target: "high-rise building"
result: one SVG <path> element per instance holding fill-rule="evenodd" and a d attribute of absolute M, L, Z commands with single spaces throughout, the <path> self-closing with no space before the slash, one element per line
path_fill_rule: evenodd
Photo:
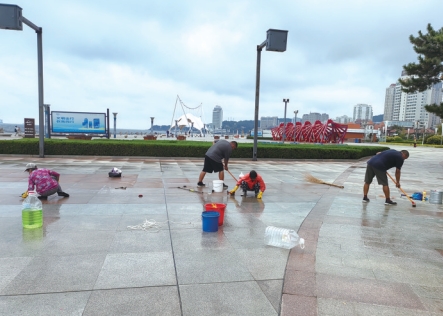
<path fill-rule="evenodd" d="M 329 115 L 325 113 L 322 113 L 321 115 L 321 119 L 319 120 L 323 123 L 326 123 L 329 119 Z"/>
<path fill-rule="evenodd" d="M 402 91 L 402 87 L 400 83 L 395 84 L 394 101 L 392 105 L 385 103 L 385 113 L 391 111 L 388 107 L 392 107 L 392 114 L 391 121 L 405 121 L 412 122 L 414 127 L 422 127 L 433 128 L 440 124 L 441 118 L 432 113 L 427 112 L 424 105 L 439 104 L 442 99 L 442 82 L 439 82 L 428 89 L 422 92 L 406 93 Z M 401 78 L 405 80 L 408 76 L 403 70 Z M 390 120 L 385 118 L 385 120 Z"/>
<path fill-rule="evenodd" d="M 223 116 L 223 111 L 221 106 L 217 105 L 216 105 L 213 110 L 212 121 L 212 123 L 214 127 L 214 129 L 220 129 L 222 128 Z"/>
<path fill-rule="evenodd" d="M 302 123 L 308 121 L 313 124 L 317 121 L 317 120 L 322 122 L 322 123 L 327 121 L 329 117 L 329 115 L 324 113 L 323 114 L 310 112 L 309 114 L 303 114 L 302 119 Z"/>
<path fill-rule="evenodd" d="M 260 128 L 263 129 L 269 129 L 278 126 L 278 118 L 277 116 L 273 116 L 271 117 L 261 117 L 260 120 Z"/>
<path fill-rule="evenodd" d="M 354 106 L 353 119 L 353 121 L 357 123 L 357 122 L 362 123 L 367 123 L 368 121 L 372 121 L 373 115 L 372 105 L 362 104 L 358 104 Z"/>
<path fill-rule="evenodd" d="M 393 119 L 393 111 L 395 98 L 396 84 L 391 84 L 386 90 L 383 119 L 387 121 L 392 121 Z"/>
<path fill-rule="evenodd" d="M 346 124 L 351 122 L 351 118 L 346 115 L 344 115 L 340 117 L 336 117 L 336 118 L 335 122 L 338 123 L 342 124 Z"/>

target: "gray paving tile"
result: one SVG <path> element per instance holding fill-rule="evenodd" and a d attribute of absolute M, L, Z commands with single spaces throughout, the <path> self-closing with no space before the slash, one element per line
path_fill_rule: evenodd
<path fill-rule="evenodd" d="M 402 283 L 387 282 L 375 280 L 335 276 L 323 274 L 317 274 L 317 294 L 319 298 L 328 298 L 341 299 L 365 303 L 410 308 L 422 310 L 425 309 L 417 296 L 412 291 L 409 286 Z"/>
<path fill-rule="evenodd" d="M 118 225 L 117 230 L 121 231 L 138 230 L 143 230 L 151 232 L 155 232 L 159 230 L 168 230 L 170 227 L 170 223 L 167 216 L 166 211 L 163 211 L 163 214 L 141 214 L 137 215 L 129 214 L 127 215 L 125 214 L 121 216 L 120 221 Z"/>
<path fill-rule="evenodd" d="M 104 262 L 101 270 L 94 287 L 95 290 L 100 289 L 125 288 L 151 286 L 172 285 L 176 285 L 176 279 L 172 255 L 171 252 L 149 252 L 147 253 L 130 253 L 108 254 Z"/>
<path fill-rule="evenodd" d="M 321 273 L 339 276 L 346 277 L 354 277 L 359 278 L 357 277 L 368 279 L 374 279 L 376 278 L 372 269 L 366 269 L 347 266 L 340 265 L 342 266 L 324 264 L 320 263 L 316 263 L 315 268 L 316 272 Z"/>
<path fill-rule="evenodd" d="M 113 231 L 95 231 L 93 230 L 89 231 L 83 230 L 85 231 L 75 231 L 63 233 L 57 233 L 49 234 L 44 240 L 45 245 L 39 255 L 52 256 L 82 255 L 95 254 L 106 254 L 108 251 L 113 239 L 115 232 Z"/>
<path fill-rule="evenodd" d="M 411 285 L 411 286 L 413 290 L 418 296 L 422 298 L 441 299 L 443 298 L 443 286 L 434 287 L 418 285 Z"/>
<path fill-rule="evenodd" d="M 377 269 L 373 269 L 374 273 L 377 279 L 385 281 L 394 282 L 402 282 L 410 284 L 419 285 L 429 286 L 434 287 L 443 284 L 443 276 L 441 271 L 435 270 L 434 271 L 430 270 L 425 271 L 421 270 L 402 270 L 386 271 Z"/>
<path fill-rule="evenodd" d="M 174 252 L 178 252 L 183 253 L 187 251 L 196 251 L 208 249 L 231 249 L 232 247 L 230 242 L 227 237 L 224 233 L 224 229 L 220 227 L 220 229 L 216 232 L 203 232 L 200 227 L 196 227 L 192 229 L 187 229 L 175 230 L 171 231 L 172 240 Z"/>
<path fill-rule="evenodd" d="M 257 283 L 253 281 L 247 282 L 218 283 L 206 284 L 180 285 L 180 293 L 183 303 L 183 315 L 261 315 L 265 316 L 278 315 L 274 308 L 262 291 Z"/>
<path fill-rule="evenodd" d="M 150 287 L 106 290 L 99 290 L 92 292 L 82 316 L 93 315 L 161 315 L 170 316 L 181 315 L 180 303 L 176 286 L 165 286 L 163 287 Z"/>
<path fill-rule="evenodd" d="M 253 277 L 246 267 L 241 261 L 237 252 L 233 249 L 225 249 L 210 249 L 198 251 L 187 251 L 183 252 L 177 251 L 174 252 L 178 282 L 180 284 L 210 283 L 219 282 L 228 282 L 253 280 Z"/>
<path fill-rule="evenodd" d="M 17 257 L 13 258 L 0 258 L 0 294 L 3 294 L 5 288 L 24 268 L 32 261 L 32 257 Z"/>
<path fill-rule="evenodd" d="M 416 315 L 421 316 L 428 316 L 435 315 L 428 311 L 418 309 L 397 307 L 393 306 L 384 306 L 376 304 L 371 304 L 357 303 L 353 303 L 355 314 L 365 316 L 381 315 L 394 316 L 402 315 L 407 316 L 412 316 Z"/>
<path fill-rule="evenodd" d="M 1 293 L 9 295 L 59 292 L 78 291 L 92 290 L 93 286 L 102 267 L 105 255 L 83 255 L 81 256 L 66 256 L 54 257 L 50 256 L 42 257 L 36 257 L 25 267 L 20 272 L 4 289 Z"/>
<path fill-rule="evenodd" d="M 36 315 L 56 316 L 64 314 L 65 315 L 82 315 L 84 309 L 88 301 L 90 294 L 89 290 L 84 292 L 55 293 L 49 294 L 23 295 L 13 296 L 0 296 L 0 314 L 3 315 L 31 316 Z"/>
<path fill-rule="evenodd" d="M 257 281 L 257 283 L 260 287 L 263 292 L 266 296 L 269 301 L 272 305 L 277 313 L 281 312 L 280 311 L 280 306 L 281 298 L 282 294 L 283 280 L 267 280 L 265 281 Z"/>
<path fill-rule="evenodd" d="M 113 242 L 109 249 L 109 253 L 135 253 L 158 252 L 171 252 L 171 243 L 169 231 L 165 230 L 153 231 L 135 230 L 119 231 L 115 234 Z"/>
<path fill-rule="evenodd" d="M 432 315 L 441 315 L 443 312 L 443 299 L 427 298 L 421 298 L 421 300 L 426 308 L 431 314 Z"/>
<path fill-rule="evenodd" d="M 238 253 L 242 262 L 256 280 L 283 279 L 285 274 L 285 269 L 287 262 L 289 250 L 268 246 L 263 246 L 262 248 L 254 249 L 241 249 Z"/>

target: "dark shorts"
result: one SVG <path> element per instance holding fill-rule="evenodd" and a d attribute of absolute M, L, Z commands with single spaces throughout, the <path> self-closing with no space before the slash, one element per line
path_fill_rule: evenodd
<path fill-rule="evenodd" d="M 256 194 L 258 194 L 260 190 L 260 184 L 258 182 L 251 188 L 246 181 L 242 181 L 242 183 L 240 185 L 243 191 L 255 191 Z"/>
<path fill-rule="evenodd" d="M 388 186 L 388 181 L 386 172 L 381 170 L 376 169 L 369 165 L 367 165 L 364 183 L 371 184 L 374 177 L 374 176 L 377 178 L 378 184 L 384 186 Z"/>
<path fill-rule="evenodd" d="M 222 163 L 221 162 L 217 162 L 213 160 L 207 156 L 205 156 L 203 171 L 209 173 L 215 172 L 219 172 L 224 170 L 224 167 Z"/>

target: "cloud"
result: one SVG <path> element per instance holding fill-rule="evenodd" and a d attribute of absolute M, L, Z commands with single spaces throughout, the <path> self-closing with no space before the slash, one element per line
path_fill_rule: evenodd
<path fill-rule="evenodd" d="M 284 116 L 283 98 L 289 98 L 288 113 L 299 110 L 299 116 L 311 112 L 327 113 L 333 118 L 343 115 L 352 116 L 353 106 L 359 103 L 372 104 L 375 114 L 383 113 L 385 89 L 399 78 L 403 64 L 415 61 L 416 56 L 408 39 L 410 34 L 416 34 L 430 23 L 437 29 L 441 28 L 440 2 L 436 0 L 412 1 L 333 1 L 252 1 L 242 0 L 230 3 L 222 3 L 193 0 L 182 2 L 153 2 L 101 0 L 89 1 L 44 0 L 40 1 L 23 0 L 20 5 L 26 18 L 43 29 L 44 85 L 45 103 L 51 104 L 51 110 L 99 112 L 119 112 L 119 126 L 123 128 L 150 128 L 150 116 L 156 117 L 155 124 L 170 124 L 173 118 L 177 95 L 190 107 L 202 105 L 206 123 L 211 123 L 214 105 L 223 106 L 224 117 L 239 120 L 250 120 L 254 118 L 257 53 L 256 47 L 266 39 L 266 32 L 269 28 L 288 30 L 288 49 L 282 53 L 262 51 L 260 79 L 260 116 Z M 0 117 L 4 122 L 19 123 L 25 114 L 38 119 L 36 35 L 28 26 L 21 32 L 0 30 L 1 49 L 0 66 Z"/>

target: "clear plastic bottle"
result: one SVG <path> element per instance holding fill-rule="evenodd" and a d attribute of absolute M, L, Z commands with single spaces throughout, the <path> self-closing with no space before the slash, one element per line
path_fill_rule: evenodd
<path fill-rule="evenodd" d="M 299 244 L 301 249 L 304 249 L 304 239 L 299 237 L 295 231 L 290 229 L 280 228 L 272 226 L 268 226 L 266 229 L 264 239 L 266 245 L 268 245 L 287 249 L 291 249 Z"/>
<path fill-rule="evenodd" d="M 28 191 L 28 195 L 22 204 L 22 224 L 24 228 L 35 228 L 42 227 L 43 223 L 43 217 L 42 204 L 40 200 L 38 199 L 37 194 L 33 191 Z"/>

